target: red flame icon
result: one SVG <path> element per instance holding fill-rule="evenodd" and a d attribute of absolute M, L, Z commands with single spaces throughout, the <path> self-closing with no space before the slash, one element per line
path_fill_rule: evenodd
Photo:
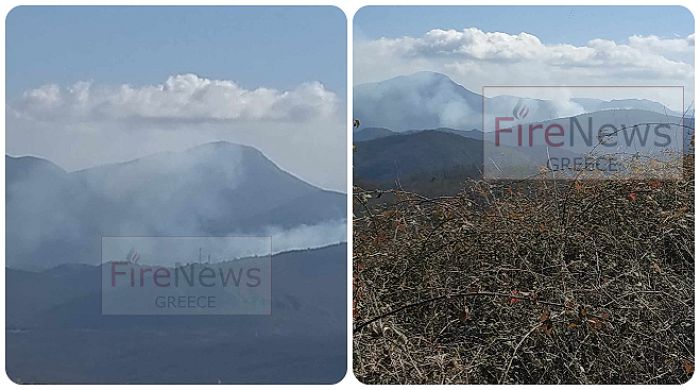
<path fill-rule="evenodd" d="M 126 260 L 131 263 L 136 264 L 137 264 L 140 258 L 140 254 L 133 248 L 131 248 L 131 249 L 126 256 Z"/>
<path fill-rule="evenodd" d="M 527 116 L 529 112 L 529 108 L 524 104 L 522 100 L 520 100 L 515 106 L 513 110 L 513 116 L 517 119 L 523 119 Z"/>

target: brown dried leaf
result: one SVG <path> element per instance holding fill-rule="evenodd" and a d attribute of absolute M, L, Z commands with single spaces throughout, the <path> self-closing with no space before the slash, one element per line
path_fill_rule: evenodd
<path fill-rule="evenodd" d="M 682 364 L 683 369 L 686 374 L 691 375 L 694 373 L 694 363 L 686 359 L 683 359 Z"/>

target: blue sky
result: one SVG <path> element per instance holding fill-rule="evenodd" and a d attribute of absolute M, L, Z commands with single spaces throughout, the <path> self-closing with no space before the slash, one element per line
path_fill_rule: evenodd
<path fill-rule="evenodd" d="M 419 36 L 432 29 L 436 28 L 461 30 L 467 27 L 475 26 L 484 31 L 496 31 L 514 34 L 525 32 L 538 36 L 544 43 L 568 43 L 576 45 L 583 45 L 593 37 L 622 41 L 633 35 L 657 35 L 662 37 L 687 36 L 693 32 L 694 22 L 692 14 L 685 8 L 678 6 L 673 7 L 643 6 L 510 6 L 506 7 L 490 6 L 449 7 L 384 6 L 380 7 L 363 7 L 354 17 L 355 39 L 375 39 L 381 37 Z"/>
<path fill-rule="evenodd" d="M 346 38 L 345 17 L 339 9 L 332 7 L 24 7 L 14 8 L 6 19 L 7 97 L 14 97 L 23 90 L 47 83 L 68 84 L 82 80 L 94 80 L 103 83 L 161 83 L 168 75 L 192 72 L 204 77 L 233 80 L 247 88 L 263 86 L 287 89 L 306 81 L 319 81 L 340 95 L 345 97 Z"/>

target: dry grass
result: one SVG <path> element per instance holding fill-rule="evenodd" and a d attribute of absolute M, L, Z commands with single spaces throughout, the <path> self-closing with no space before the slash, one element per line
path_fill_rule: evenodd
<path fill-rule="evenodd" d="M 354 188 L 354 372 L 364 383 L 550 383 L 681 383 L 688 380 L 694 369 L 694 181 L 692 168 L 687 168 L 684 181 L 536 181 L 494 184 L 481 181 L 466 182 L 464 191 L 457 196 L 431 199 L 401 191 L 392 191 L 391 204 L 372 203 L 378 192 Z M 694 165 L 690 157 L 685 166 Z"/>

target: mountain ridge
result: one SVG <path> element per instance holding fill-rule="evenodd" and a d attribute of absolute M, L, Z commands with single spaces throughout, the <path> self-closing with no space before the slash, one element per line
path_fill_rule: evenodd
<path fill-rule="evenodd" d="M 143 158 L 70 172 L 54 169 L 55 164 L 35 157 L 20 157 L 6 156 L 7 178 L 6 195 L 8 252 L 7 265 L 27 264 L 31 268 L 49 266 L 64 262 L 75 262 L 75 256 L 85 256 L 78 262 L 93 263 L 99 258 L 96 243 L 101 235 L 125 236 L 217 235 L 264 233 L 273 230 L 279 234 L 299 226 L 315 226 L 324 223 L 345 223 L 345 194 L 316 187 L 281 169 L 255 148 L 224 142 L 218 142 L 198 146 L 179 152 L 156 153 Z"/>
<path fill-rule="evenodd" d="M 490 112 L 510 114 L 517 104 L 526 104 L 529 109 L 529 118 L 534 121 L 543 121 L 607 109 L 642 109 L 662 114 L 680 114 L 669 109 L 660 103 L 644 99 L 618 99 L 606 100 L 587 98 L 573 98 L 563 101 L 523 98 L 507 95 L 502 95 L 484 98 L 481 94 L 471 91 L 444 74 L 430 71 L 423 71 L 405 75 L 401 75 L 381 81 L 355 85 L 353 101 L 354 107 L 354 117 L 360 120 L 364 127 L 388 128 L 396 132 L 404 132 L 413 129 L 451 128 L 459 130 L 483 129 L 482 116 L 485 108 Z"/>

